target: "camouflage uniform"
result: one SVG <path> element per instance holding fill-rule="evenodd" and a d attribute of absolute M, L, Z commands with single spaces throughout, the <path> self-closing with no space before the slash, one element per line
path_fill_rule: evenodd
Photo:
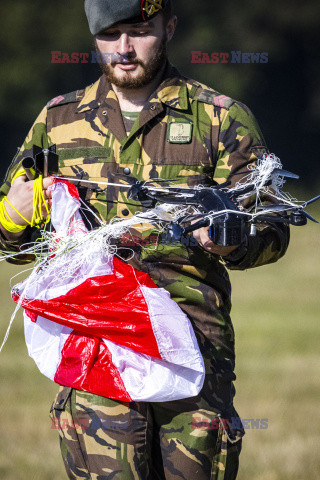
<path fill-rule="evenodd" d="M 231 430 L 223 420 L 236 415 L 233 407 L 234 387 L 234 331 L 230 317 L 231 289 L 226 267 L 241 270 L 277 261 L 285 253 L 289 239 L 288 226 L 276 224 L 259 227 L 256 237 L 248 237 L 247 244 L 224 260 L 196 245 L 169 245 L 164 242 L 145 242 L 156 239 L 152 226 L 144 224 L 132 232 L 133 237 L 140 240 L 140 246 L 134 247 L 135 255 L 130 261 L 135 267 L 148 273 L 158 286 L 166 289 L 191 320 L 205 361 L 206 375 L 204 386 L 198 397 L 166 404 L 127 404 L 62 387 L 52 407 L 52 418 L 60 433 L 62 452 L 70 478 L 115 479 L 160 478 L 235 479 L 242 434 Z M 56 143 L 60 161 L 60 173 L 67 176 L 126 185 L 133 183 L 133 178 L 172 181 L 182 186 L 222 184 L 228 177 L 233 184 L 250 171 L 259 155 L 266 151 L 264 140 L 254 119 L 247 107 L 195 81 L 183 77 L 175 68 L 168 64 L 161 84 L 150 98 L 127 136 L 116 95 L 104 77 L 85 89 L 55 98 L 43 110 L 29 133 L 21 150 L 13 162 L 0 192 L 7 195 L 13 175 L 23 158 L 30 155 L 33 143 L 44 148 Z M 126 218 L 143 209 L 140 204 L 127 198 L 127 189 L 111 185 L 107 188 L 102 183 L 98 191 L 92 183 L 79 189 L 82 196 L 100 218 L 109 220 L 115 217 Z M 1 238 L 3 249 L 19 248 Z M 161 456 L 154 453 L 161 450 L 163 464 L 158 461 Z M 81 417 L 86 424 L 74 422 Z M 27 262 L 22 255 L 17 262 Z M 151 454 L 153 466 L 148 465 Z"/>

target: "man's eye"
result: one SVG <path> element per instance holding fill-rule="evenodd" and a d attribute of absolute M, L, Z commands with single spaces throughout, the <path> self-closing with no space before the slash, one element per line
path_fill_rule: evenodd
<path fill-rule="evenodd" d="M 113 32 L 106 32 L 100 35 L 103 37 L 106 38 L 115 38 L 119 36 L 119 32 L 115 31 Z"/>

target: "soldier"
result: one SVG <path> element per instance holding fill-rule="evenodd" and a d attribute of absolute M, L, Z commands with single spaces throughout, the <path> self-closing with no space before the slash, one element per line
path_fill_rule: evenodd
<path fill-rule="evenodd" d="M 167 44 L 173 36 L 177 20 L 173 13 L 171 0 L 85 0 L 85 7 L 90 29 L 101 57 L 102 75 L 97 82 L 84 89 L 54 98 L 40 113 L 17 156 L 13 160 L 0 194 L 9 200 L 6 209 L 19 231 L 11 232 L 1 225 L 1 249 L 20 251 L 21 245 L 31 239 L 32 231 L 25 221 L 32 217 L 32 181 L 26 182 L 25 176 L 12 180 L 23 159 L 29 156 L 34 144 L 44 149 L 56 143 L 61 174 L 85 180 L 132 184 L 133 179 L 175 181 L 182 186 L 221 184 L 229 179 L 233 185 L 252 168 L 258 156 L 267 151 L 264 140 L 252 114 L 246 106 L 196 81 L 184 77 L 167 60 Z M 226 268 L 243 270 L 277 261 L 286 251 L 289 238 L 287 225 L 271 224 L 260 228 L 255 237 L 248 237 L 237 247 L 221 247 L 213 244 L 205 227 L 193 233 L 196 240 L 188 245 L 167 244 L 155 241 L 150 250 L 145 241 L 134 247 L 134 257 L 127 261 L 143 272 L 147 272 L 158 286 L 166 289 L 191 320 L 205 362 L 206 374 L 203 388 L 197 397 L 163 403 L 135 402 L 125 403 L 62 385 L 51 407 L 52 420 L 59 428 L 61 451 L 69 479 L 163 479 L 232 480 L 236 478 L 243 431 L 233 405 L 235 373 L 234 332 L 230 317 L 230 283 Z M 115 185 L 101 188 L 80 183 L 80 192 L 87 203 L 101 219 L 108 221 L 115 217 L 128 218 L 144 206 L 127 198 L 127 190 Z M 151 234 L 150 230 L 133 231 L 133 238 L 147 239 Z M 45 200 L 51 179 L 44 177 L 43 186 Z M 16 262 L 23 263 L 31 260 L 22 253 Z"/>

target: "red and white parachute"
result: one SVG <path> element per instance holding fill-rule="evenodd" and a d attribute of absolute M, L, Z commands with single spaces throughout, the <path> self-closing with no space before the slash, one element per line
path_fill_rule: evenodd
<path fill-rule="evenodd" d="M 204 377 L 204 363 L 190 321 L 166 290 L 157 286 L 148 275 L 135 269 L 115 256 L 103 247 L 100 237 L 87 230 L 79 212 L 80 203 L 77 189 L 68 182 L 56 179 L 52 189 L 52 222 L 56 231 L 51 243 L 52 252 L 48 262 L 35 270 L 27 280 L 14 287 L 12 294 L 15 301 L 24 307 L 25 335 L 28 351 L 42 373 L 57 383 L 122 401 L 170 401 L 197 395 L 202 388 Z M 67 239 L 70 245 L 70 239 L 75 241 L 76 247 L 64 250 L 64 254 L 59 256 L 59 249 Z"/>

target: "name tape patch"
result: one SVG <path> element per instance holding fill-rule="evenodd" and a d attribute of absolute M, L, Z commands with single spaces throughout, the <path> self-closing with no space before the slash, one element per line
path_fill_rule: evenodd
<path fill-rule="evenodd" d="M 193 124 L 191 123 L 186 123 L 170 122 L 168 128 L 168 141 L 171 143 L 190 143 L 192 139 L 192 134 Z"/>

